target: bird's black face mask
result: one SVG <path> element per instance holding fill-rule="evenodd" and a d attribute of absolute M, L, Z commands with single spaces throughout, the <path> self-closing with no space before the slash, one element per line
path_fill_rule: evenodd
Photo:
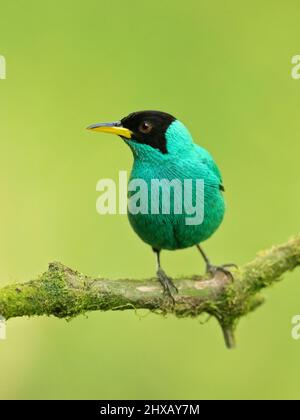
<path fill-rule="evenodd" d="M 164 154 L 168 153 L 167 146 L 166 132 L 168 128 L 176 119 L 172 115 L 158 111 L 139 111 L 131 114 L 119 121 L 108 123 L 102 123 L 93 125 L 87 128 L 95 131 L 104 132 L 118 135 L 127 140 L 131 140 L 139 143 L 148 145 Z"/>
<path fill-rule="evenodd" d="M 160 150 L 163 154 L 167 154 L 167 147 L 166 132 L 171 123 L 177 120 L 172 115 L 157 111 L 140 111 L 129 115 L 121 120 L 121 126 L 130 130 L 132 134 L 131 139 L 139 143 L 148 145 L 156 149 Z"/>

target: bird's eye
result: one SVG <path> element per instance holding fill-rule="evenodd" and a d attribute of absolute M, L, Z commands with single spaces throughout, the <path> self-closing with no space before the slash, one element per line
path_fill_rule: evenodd
<path fill-rule="evenodd" d="M 141 123 L 139 127 L 139 131 L 144 134 L 149 134 L 152 129 L 152 124 L 146 121 L 145 121 Z"/>

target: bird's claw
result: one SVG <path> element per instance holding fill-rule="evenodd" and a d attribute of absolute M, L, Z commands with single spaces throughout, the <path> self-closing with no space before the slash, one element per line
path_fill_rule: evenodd
<path fill-rule="evenodd" d="M 231 267 L 238 268 L 236 264 L 226 264 L 218 266 L 215 266 L 211 264 L 208 264 L 206 268 L 206 272 L 211 275 L 214 276 L 218 271 L 224 273 L 232 282 L 234 279 L 234 277 L 231 271 L 227 269 Z"/>
<path fill-rule="evenodd" d="M 234 263 L 226 263 L 228 264 L 224 264 L 220 267 L 227 268 L 228 268 L 232 267 L 238 269 L 238 265 Z"/>
<path fill-rule="evenodd" d="M 178 289 L 177 288 L 173 282 L 160 267 L 157 271 L 157 275 L 158 279 L 161 284 L 162 285 L 164 294 L 167 295 L 172 301 L 174 305 L 175 301 L 173 294 L 175 293 L 178 293 Z"/>

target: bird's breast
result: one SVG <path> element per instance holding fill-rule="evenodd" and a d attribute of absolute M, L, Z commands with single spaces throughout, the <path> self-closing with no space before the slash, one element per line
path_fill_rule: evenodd
<path fill-rule="evenodd" d="M 218 180 L 211 174 L 209 168 L 200 165 L 184 164 L 174 161 L 164 165 L 134 165 L 128 187 L 128 215 L 130 223 L 134 230 L 144 242 L 158 249 L 178 249 L 190 247 L 209 238 L 221 224 L 225 210 L 224 200 L 218 184 Z"/>

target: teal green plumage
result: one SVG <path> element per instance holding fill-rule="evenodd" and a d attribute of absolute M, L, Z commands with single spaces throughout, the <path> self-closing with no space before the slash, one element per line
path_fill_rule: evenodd
<path fill-rule="evenodd" d="M 88 129 L 119 135 L 129 146 L 133 153 L 134 161 L 129 183 L 128 194 L 128 218 L 133 229 L 142 240 L 151 246 L 156 255 L 157 261 L 157 277 L 163 288 L 164 292 L 175 302 L 173 295 L 178 289 L 162 268 L 160 258 L 161 250 L 175 250 L 190 247 L 196 245 L 206 264 L 206 271 L 212 274 L 219 270 L 232 277 L 231 273 L 227 270 L 228 264 L 223 266 L 213 266 L 200 244 L 211 236 L 219 227 L 224 217 L 225 207 L 221 174 L 211 155 L 203 148 L 194 143 L 192 136 L 185 126 L 172 115 L 159 111 L 138 111 L 130 114 L 121 120 L 110 123 L 101 123 L 92 125 Z M 168 200 L 164 201 L 166 191 L 165 187 L 168 182 Z"/>
<path fill-rule="evenodd" d="M 222 191 L 222 180 L 220 172 L 212 157 L 206 150 L 195 144 L 187 128 L 180 122 L 176 120 L 167 128 L 166 135 L 168 153 L 164 154 L 148 145 L 129 140 L 125 140 L 133 152 L 134 162 L 130 179 L 142 179 L 146 181 L 149 191 L 151 191 L 151 179 L 166 179 L 170 181 L 176 179 L 183 181 L 185 179 L 204 179 L 204 218 L 203 223 L 196 225 L 186 225 L 187 214 L 174 214 L 171 200 L 171 214 L 134 214 L 128 213 L 129 220 L 133 229 L 143 241 L 155 248 L 172 250 L 190 247 L 206 240 L 215 232 L 220 225 L 224 217 L 225 207 Z M 129 192 L 129 202 L 132 197 Z M 195 195 L 195 188 L 192 193 Z"/>

